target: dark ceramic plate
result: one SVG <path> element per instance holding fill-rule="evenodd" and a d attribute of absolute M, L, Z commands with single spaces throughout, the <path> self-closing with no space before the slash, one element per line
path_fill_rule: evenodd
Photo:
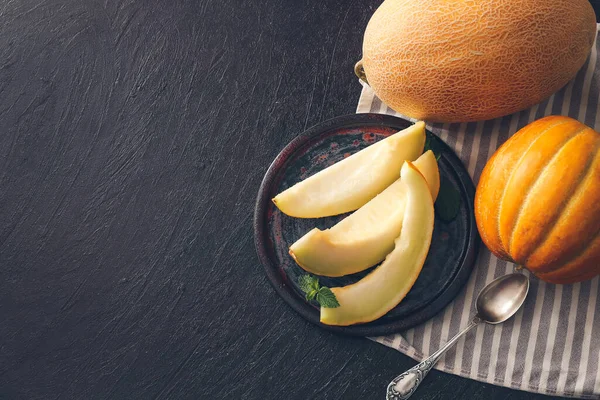
<path fill-rule="evenodd" d="M 468 279 L 478 251 L 479 241 L 473 210 L 474 186 L 470 177 L 459 159 L 448 146 L 431 133 L 426 133 L 440 157 L 438 161 L 442 183 L 450 184 L 460 193 L 461 201 L 458 215 L 450 222 L 444 222 L 436 215 L 432 244 L 424 266 L 415 284 L 403 301 L 383 317 L 370 323 L 343 327 L 336 327 L 320 324 L 318 306 L 307 301 L 297 284 L 298 278 L 305 273 L 288 254 L 289 246 L 312 228 L 327 229 L 347 215 L 315 219 L 300 219 L 290 217 L 280 212 L 271 201 L 274 196 L 287 188 L 351 154 L 363 149 L 371 144 L 411 125 L 409 121 L 387 115 L 375 114 L 353 114 L 332 119 L 311 128 L 296 138 L 283 149 L 268 169 L 259 191 L 254 217 L 255 243 L 259 257 L 265 268 L 268 277 L 277 291 L 287 303 L 309 321 L 332 331 L 351 335 L 374 336 L 388 334 L 404 330 L 428 320 L 444 308 L 457 294 Z M 364 272 L 338 278 L 319 277 L 321 284 L 330 287 L 347 285 L 355 282 L 367 274 L 371 269 Z"/>

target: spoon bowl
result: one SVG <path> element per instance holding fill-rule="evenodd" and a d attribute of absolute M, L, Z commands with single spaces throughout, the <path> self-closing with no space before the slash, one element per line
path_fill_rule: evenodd
<path fill-rule="evenodd" d="M 520 308 L 524 302 L 528 293 L 529 287 L 529 279 L 524 275 L 520 273 L 515 273 L 502 276 L 489 283 L 480 293 L 477 299 L 476 304 L 477 313 L 481 320 L 490 324 L 498 324 L 504 322 L 515 314 Z"/>

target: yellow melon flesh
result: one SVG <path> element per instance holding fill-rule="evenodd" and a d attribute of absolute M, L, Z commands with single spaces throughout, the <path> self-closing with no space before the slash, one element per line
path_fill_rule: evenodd
<path fill-rule="evenodd" d="M 426 152 L 422 154 L 413 164 L 423 176 L 428 184 L 434 204 L 436 200 L 439 193 L 440 185 L 440 178 L 438 165 L 436 157 L 434 153 L 430 149 Z"/>
<path fill-rule="evenodd" d="M 331 228 L 323 231 L 316 228 L 307 233 L 290 247 L 290 254 L 301 267 L 307 271 L 319 275 L 336 277 L 356 273 L 372 266 L 383 260 L 394 248 L 394 240 L 400 235 L 405 212 L 407 186 L 402 179 L 398 180 L 358 210 Z M 413 163 L 425 178 L 434 201 L 438 194 L 440 182 L 438 167 L 435 156 L 432 151 L 427 151 Z"/>
<path fill-rule="evenodd" d="M 398 171 L 405 160 L 414 160 L 422 153 L 425 141 L 425 122 L 419 122 L 412 126 L 372 145 L 298 183 L 276 196 L 273 201 L 282 212 L 290 216 L 302 218 L 315 218 L 335 215 L 356 210 L 365 204 L 391 184 L 398 179 Z"/>
<path fill-rule="evenodd" d="M 343 287 L 331 288 L 341 306 L 334 308 L 321 308 L 320 320 L 323 324 L 345 326 L 353 324 L 370 322 L 384 315 L 402 301 L 415 282 L 424 264 L 431 242 L 434 220 L 434 211 L 433 202 L 428 185 L 424 178 L 411 163 L 407 162 L 402 168 L 401 177 L 406 185 L 406 206 L 401 234 L 395 242 L 395 248 L 386 258 L 384 262 L 368 275 L 354 284 Z"/>

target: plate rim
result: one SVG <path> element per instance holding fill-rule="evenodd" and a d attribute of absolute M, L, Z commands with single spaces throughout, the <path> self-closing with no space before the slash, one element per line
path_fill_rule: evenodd
<path fill-rule="evenodd" d="M 287 283 L 284 274 L 280 272 L 281 267 L 272 261 L 269 256 L 265 236 L 267 232 L 267 213 L 268 205 L 271 200 L 268 195 L 270 186 L 281 167 L 289 157 L 310 140 L 326 134 L 333 129 L 357 126 L 377 126 L 397 129 L 404 124 L 413 124 L 412 121 L 387 114 L 359 113 L 335 117 L 312 126 L 289 142 L 278 154 L 269 166 L 260 184 L 255 205 L 253 224 L 255 249 L 270 283 L 287 304 L 309 322 L 329 331 L 352 336 L 380 336 L 399 332 L 423 323 L 439 313 L 452 301 L 467 282 L 475 264 L 481 242 L 475 221 L 474 208 L 475 185 L 462 162 L 451 148 L 436 135 L 429 131 L 445 148 L 444 156 L 454 165 L 458 164 L 462 168 L 454 169 L 463 190 L 467 195 L 467 209 L 470 210 L 467 226 L 469 230 L 467 244 L 458 271 L 447 286 L 435 299 L 412 314 L 400 320 L 390 321 L 380 325 L 363 324 L 346 326 L 333 326 L 324 324 L 315 318 L 314 307 L 298 297 Z"/>

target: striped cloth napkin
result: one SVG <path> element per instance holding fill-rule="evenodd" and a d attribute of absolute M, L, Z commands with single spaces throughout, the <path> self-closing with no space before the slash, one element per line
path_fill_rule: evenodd
<path fill-rule="evenodd" d="M 510 320 L 498 326 L 481 324 L 462 339 L 436 365 L 439 370 L 488 383 L 532 392 L 581 398 L 600 398 L 600 304 L 598 300 L 599 278 L 578 284 L 562 285 L 546 284 L 532 276 L 530 292 L 523 309 Z M 600 114 L 598 110 L 600 90 L 600 64 L 598 60 L 598 40 L 589 58 L 576 77 L 568 85 L 545 101 L 527 110 L 498 119 L 473 123 L 451 124 L 429 124 L 428 128 L 453 148 L 461 159 L 476 183 L 487 160 L 497 148 L 519 129 L 533 121 L 547 115 L 564 115 L 572 117 L 600 131 Z M 469 281 L 454 301 L 435 317 L 426 323 L 398 334 L 371 339 L 398 350 L 419 361 L 431 354 L 469 322 L 474 313 L 475 298 L 484 286 L 495 278 L 513 271 L 514 265 L 498 259 L 482 246 L 475 268 Z M 364 85 L 356 113 L 371 112 L 398 115 L 379 100 L 369 87 Z"/>

